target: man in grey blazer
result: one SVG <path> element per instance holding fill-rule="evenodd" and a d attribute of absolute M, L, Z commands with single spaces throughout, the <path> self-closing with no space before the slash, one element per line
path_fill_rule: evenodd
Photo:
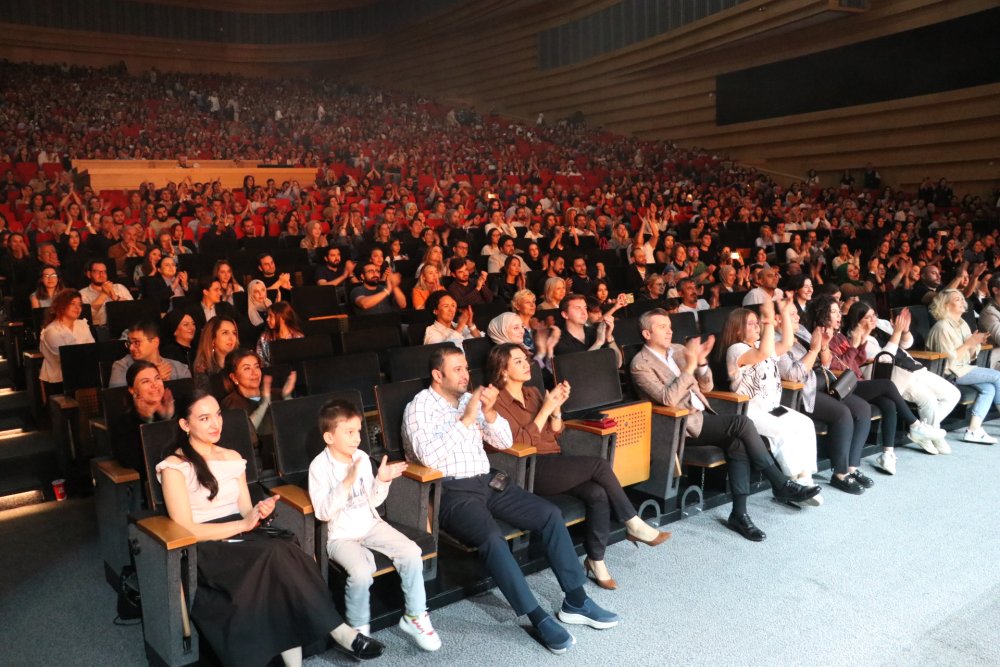
<path fill-rule="evenodd" d="M 802 502 L 820 493 L 819 486 L 803 486 L 787 478 L 779 469 L 750 419 L 742 415 L 719 415 L 712 410 L 704 393 L 713 388 L 712 375 L 708 366 L 708 358 L 714 343 L 714 335 L 703 341 L 694 337 L 684 345 L 673 344 L 671 323 L 668 313 L 661 309 L 653 309 L 641 315 L 639 325 L 645 344 L 632 361 L 630 368 L 632 381 L 640 397 L 655 403 L 688 410 L 686 447 L 713 445 L 724 449 L 729 467 L 729 477 L 733 500 L 733 508 L 727 522 L 728 527 L 751 541 L 762 541 L 767 536 L 752 522 L 747 510 L 751 466 L 761 472 L 770 483 L 775 497 L 784 501 Z"/>

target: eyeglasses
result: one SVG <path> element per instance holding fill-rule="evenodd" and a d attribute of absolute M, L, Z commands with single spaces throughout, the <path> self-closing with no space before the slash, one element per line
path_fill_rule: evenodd
<path fill-rule="evenodd" d="M 130 348 L 139 346 L 146 342 L 149 342 L 149 339 L 127 339 L 127 346 Z"/>

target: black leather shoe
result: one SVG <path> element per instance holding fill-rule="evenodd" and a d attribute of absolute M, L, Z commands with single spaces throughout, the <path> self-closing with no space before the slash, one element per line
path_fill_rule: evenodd
<path fill-rule="evenodd" d="M 821 490 L 819 486 L 805 486 L 793 481 L 789 479 L 780 487 L 774 489 L 773 492 L 775 498 L 782 501 L 795 502 L 802 502 L 810 499 L 820 494 Z"/>
<path fill-rule="evenodd" d="M 862 473 L 860 469 L 856 469 L 852 474 L 851 472 L 849 476 L 854 478 L 860 486 L 866 489 L 872 488 L 874 485 L 874 481 L 863 473 Z"/>
<path fill-rule="evenodd" d="M 731 514 L 727 521 L 727 526 L 732 530 L 742 535 L 745 539 L 756 542 L 763 541 L 766 537 L 765 533 L 755 526 L 748 514 L 738 516 Z"/>
<path fill-rule="evenodd" d="M 865 489 L 853 476 L 848 474 L 841 478 L 839 478 L 835 475 L 831 476 L 830 485 L 840 490 L 853 495 L 860 495 L 864 493 Z"/>
<path fill-rule="evenodd" d="M 358 632 L 349 649 L 335 642 L 335 647 L 340 651 L 352 657 L 357 660 L 369 660 L 381 656 L 385 648 L 383 644 L 376 640 Z"/>

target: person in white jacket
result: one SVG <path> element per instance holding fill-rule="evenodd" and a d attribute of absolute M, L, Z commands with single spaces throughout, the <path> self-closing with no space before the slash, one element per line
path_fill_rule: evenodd
<path fill-rule="evenodd" d="M 403 475 L 407 462 L 390 463 L 384 455 L 376 478 L 373 474 L 371 462 L 367 454 L 359 450 L 362 416 L 351 403 L 334 399 L 324 405 L 319 414 L 320 428 L 326 447 L 312 462 L 309 469 L 309 492 L 317 519 L 329 523 L 328 551 L 330 558 L 346 570 L 345 605 L 347 622 L 364 635 L 370 634 L 370 588 L 376 568 L 372 550 L 380 551 L 391 559 L 401 578 L 406 610 L 398 626 L 413 638 L 422 649 L 430 651 L 440 648 L 441 642 L 427 614 L 420 547 L 380 518 L 376 508 L 386 499 L 392 479 Z"/>
<path fill-rule="evenodd" d="M 952 412 L 961 398 L 961 392 L 953 383 L 929 370 L 907 353 L 914 340 L 909 330 L 912 317 L 908 309 L 903 309 L 892 323 L 879 318 L 866 343 L 866 354 L 869 361 L 876 361 L 879 354 L 885 352 L 891 355 L 894 363 L 891 379 L 904 399 L 915 404 L 921 421 L 939 429 L 942 420 Z M 943 437 L 934 439 L 931 444 L 936 451 L 932 452 L 926 443 L 917 443 L 929 453 L 949 454 L 952 450 Z M 866 376 L 870 378 L 876 363 L 866 367 Z"/>

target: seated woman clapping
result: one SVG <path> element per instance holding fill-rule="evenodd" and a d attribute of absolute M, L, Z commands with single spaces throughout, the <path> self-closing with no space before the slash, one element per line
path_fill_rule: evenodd
<path fill-rule="evenodd" d="M 274 512 L 277 495 L 253 504 L 245 478 L 246 460 L 237 452 L 220 445 L 223 422 L 219 403 L 210 395 L 198 391 L 178 422 L 181 430 L 172 451 L 156 467 L 169 517 L 196 536 L 199 587 L 191 610 L 192 619 L 225 665 L 264 665 L 279 654 L 286 665 L 302 665 L 301 646 L 319 640 L 329 632 L 340 650 L 360 659 L 379 657 L 384 649 L 383 645 L 345 625 L 313 561 L 293 542 L 255 529 Z"/>
<path fill-rule="evenodd" d="M 812 486 L 812 473 L 817 472 L 816 439 L 815 428 L 812 420 L 800 413 L 780 405 L 782 386 L 777 364 L 778 358 L 787 352 L 793 341 L 789 340 L 775 344 L 775 328 L 776 318 L 773 300 L 761 303 L 759 316 L 750 309 L 739 308 L 730 313 L 723 331 L 721 344 L 732 391 L 746 395 L 750 398 L 747 415 L 753 422 L 758 432 L 772 441 L 772 453 L 786 475 L 800 484 Z M 822 504 L 821 496 L 817 495 L 803 502 L 810 505 Z M 789 316 L 794 304 L 783 302 L 781 310 Z"/>
<path fill-rule="evenodd" d="M 952 375 L 956 384 L 970 386 L 976 390 L 977 396 L 970 410 L 971 415 L 969 424 L 963 436 L 964 441 L 985 444 L 995 444 L 997 440 L 983 429 L 982 425 L 992 403 L 1000 406 L 1000 371 L 975 365 L 982 344 L 988 341 L 989 335 L 983 332 L 972 333 L 962 316 L 967 308 L 967 303 L 961 292 L 955 289 L 945 289 L 938 293 L 931 302 L 929 311 L 938 320 L 929 333 L 927 343 L 929 349 L 947 354 L 946 372 Z"/>
<path fill-rule="evenodd" d="M 491 384 L 500 389 L 496 404 L 496 411 L 509 422 L 515 442 L 527 443 L 539 449 L 536 464 L 534 492 L 543 496 L 566 494 L 579 498 L 585 503 L 587 516 L 585 540 L 586 553 L 585 569 L 598 585 L 607 589 L 617 588 L 604 563 L 604 554 L 610 530 L 611 511 L 626 525 L 628 540 L 656 546 L 668 539 L 671 533 L 657 531 L 640 519 L 607 461 L 596 457 L 562 455 L 557 436 L 563 431 L 561 408 L 570 395 L 570 387 L 567 382 L 561 382 L 543 396 L 535 387 L 526 384 L 531 378 L 530 361 L 523 345 L 505 343 L 491 349 L 485 373 Z"/>

